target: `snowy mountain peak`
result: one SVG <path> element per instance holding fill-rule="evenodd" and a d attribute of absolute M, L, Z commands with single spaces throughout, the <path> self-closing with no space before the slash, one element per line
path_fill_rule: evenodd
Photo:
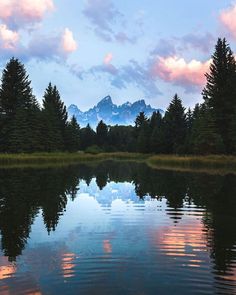
<path fill-rule="evenodd" d="M 153 112 L 158 110 L 162 113 L 164 112 L 160 109 L 153 109 L 150 105 L 146 105 L 145 100 L 140 100 L 133 103 L 127 102 L 119 106 L 113 104 L 112 100 L 110 96 L 106 96 L 100 101 L 99 101 L 97 105 L 87 111 L 83 112 L 79 110 L 77 106 L 73 104 L 73 105 L 69 106 L 68 111 L 70 117 L 75 116 L 77 120 L 81 127 L 85 127 L 89 123 L 92 127 L 96 127 L 99 121 L 99 120 L 103 120 L 106 124 L 111 125 L 117 125 L 115 124 L 124 125 L 133 125 L 135 120 L 137 116 L 140 112 L 144 112 L 149 118 Z"/>

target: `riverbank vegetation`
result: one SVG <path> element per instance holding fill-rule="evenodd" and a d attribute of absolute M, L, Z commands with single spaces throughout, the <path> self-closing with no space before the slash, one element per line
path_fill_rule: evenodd
<path fill-rule="evenodd" d="M 110 153 L 101 153 L 95 154 L 81 152 L 77 153 L 43 153 L 21 154 L 0 154 L 0 168 L 18 168 L 16 167 L 25 168 L 30 167 L 35 168 L 56 167 L 72 165 L 76 165 L 80 163 L 91 163 L 91 164 L 100 162 L 109 161 L 142 162 L 155 169 L 159 169 L 196 172 L 203 172 L 213 174 L 236 174 L 236 157 L 234 156 L 213 155 L 209 156 L 184 156 L 160 155 L 133 153 L 122 152 Z"/>
<path fill-rule="evenodd" d="M 135 153 L 130 157 L 142 159 L 148 157 L 140 154 L 168 154 L 168 157 L 157 157 L 152 163 L 166 162 L 175 164 L 182 162 L 191 166 L 204 161 L 190 157 L 191 161 L 184 158 L 176 158 L 171 155 L 204 155 L 217 154 L 232 155 L 236 154 L 236 61 L 233 53 L 225 39 L 218 39 L 209 72 L 206 76 L 207 83 L 203 91 L 203 104 L 198 104 L 191 110 L 184 107 L 182 101 L 176 93 L 163 116 L 158 112 L 154 112 L 149 119 L 142 111 L 137 117 L 133 126 L 108 126 L 101 120 L 94 131 L 89 125 L 81 129 L 74 116 L 69 121 L 66 107 L 61 99 L 60 94 L 56 86 L 49 84 L 45 91 L 41 107 L 33 93 L 30 81 L 24 66 L 18 59 L 12 58 L 7 64 L 3 71 L 0 88 L 0 153 L 20 154 L 18 155 L 2 155 L 0 161 L 10 162 L 44 161 L 64 162 L 97 158 L 103 158 L 104 152 L 109 154 L 111 158 L 112 152 L 124 152 Z M 227 166 L 233 164 L 222 157 Z M 83 151 L 88 154 L 75 153 L 73 152 Z M 25 155 L 21 153 L 38 153 L 30 155 Z M 44 152 L 53 154 L 44 156 Z M 219 162 L 214 160 L 215 165 Z"/>

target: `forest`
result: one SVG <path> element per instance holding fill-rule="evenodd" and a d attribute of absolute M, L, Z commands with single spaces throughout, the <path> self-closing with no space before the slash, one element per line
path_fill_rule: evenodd
<path fill-rule="evenodd" d="M 209 71 L 206 75 L 206 84 L 202 92 L 203 103 L 197 103 L 193 109 L 185 109 L 180 97 L 175 93 L 163 117 L 159 112 L 154 112 L 149 119 L 142 111 L 137 117 L 133 126 L 108 126 L 101 120 L 94 131 L 88 124 L 85 128 L 81 128 L 73 116 L 69 121 L 66 107 L 60 96 L 57 86 L 49 84 L 44 93 L 41 106 L 33 94 L 30 80 L 24 65 L 16 58 L 11 58 L 2 73 L 0 89 L 0 153 L 22 153 L 67 151 L 68 152 L 85 151 L 89 153 L 110 152 L 121 151 L 160 154 L 189 154 L 193 155 L 204 154 L 236 154 L 236 63 L 235 56 L 225 38 L 219 38 L 215 47 Z"/>

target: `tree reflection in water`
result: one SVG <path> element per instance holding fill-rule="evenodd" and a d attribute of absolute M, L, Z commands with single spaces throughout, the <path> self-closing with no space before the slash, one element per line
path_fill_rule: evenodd
<path fill-rule="evenodd" d="M 55 231 L 61 217 L 66 209 L 68 198 L 74 200 L 79 190 L 80 181 L 83 180 L 89 185 L 92 179 L 96 178 L 97 185 L 101 191 L 109 182 L 132 182 L 135 187 L 135 192 L 141 200 L 148 196 L 157 199 L 166 198 L 168 207 L 166 211 L 176 224 L 182 218 L 181 209 L 186 203 L 193 204 L 200 208 L 206 209 L 202 222 L 204 229 L 207 233 L 207 245 L 217 273 L 224 274 L 231 270 L 236 259 L 235 245 L 236 241 L 235 219 L 236 213 L 236 175 L 227 175 L 223 176 L 193 173 L 183 173 L 164 170 L 160 171 L 152 169 L 144 164 L 123 162 L 114 162 L 110 161 L 94 165 L 81 165 L 62 168 L 40 169 L 8 169 L 0 170 L 0 216 L 1 246 L 5 256 L 11 261 L 15 261 L 17 256 L 21 255 L 30 235 L 31 227 L 37 215 L 41 209 L 45 226 L 48 233 Z M 104 240 L 104 248 L 108 253 L 111 247 L 109 242 Z"/>

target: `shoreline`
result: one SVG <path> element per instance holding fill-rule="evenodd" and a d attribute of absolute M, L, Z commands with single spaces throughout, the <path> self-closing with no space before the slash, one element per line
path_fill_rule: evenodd
<path fill-rule="evenodd" d="M 198 172 L 214 174 L 236 174 L 236 156 L 215 155 L 203 156 L 197 156 L 159 155 L 145 154 L 121 152 L 92 154 L 80 152 L 76 153 L 44 153 L 22 154 L 0 154 L 0 169 L 15 168 L 40 168 L 59 167 L 84 163 L 99 162 L 108 160 L 123 161 L 132 161 L 145 163 L 152 168 L 162 170 L 173 170 L 181 172 Z"/>

